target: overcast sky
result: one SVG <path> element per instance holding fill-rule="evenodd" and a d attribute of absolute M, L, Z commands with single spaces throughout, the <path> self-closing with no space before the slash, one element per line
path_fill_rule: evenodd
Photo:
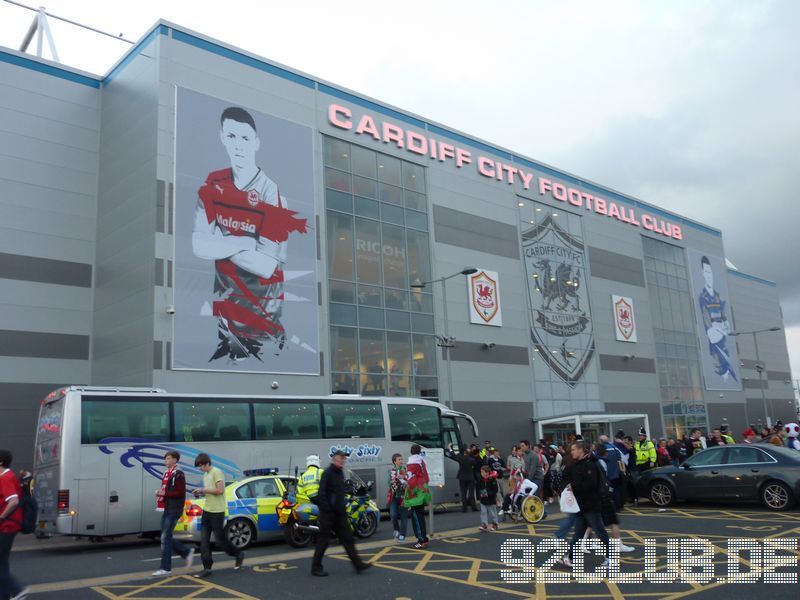
<path fill-rule="evenodd" d="M 800 2 L 789 0 L 644 1 L 461 1 L 340 2 L 158 1 L 115 2 L 84 0 L 43 0 L 49 12 L 136 40 L 160 17 L 247 50 L 400 107 L 722 229 L 727 256 L 740 269 L 778 282 L 795 378 L 800 377 L 800 197 Z M 62 62 L 103 74 L 129 46 L 52 21 L 52 27 Z M 33 13 L 0 2 L 0 45 L 18 47 Z"/>

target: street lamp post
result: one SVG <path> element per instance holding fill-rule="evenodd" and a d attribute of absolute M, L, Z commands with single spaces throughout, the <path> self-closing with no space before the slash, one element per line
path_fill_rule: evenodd
<path fill-rule="evenodd" d="M 764 410 L 766 423 L 767 427 L 771 427 L 772 423 L 767 404 L 763 382 L 763 376 L 764 366 L 760 360 L 759 350 L 757 340 L 757 334 L 765 332 L 774 332 L 782 329 L 778 326 L 774 326 L 769 328 L 746 332 L 732 332 L 727 335 L 733 337 L 743 335 L 752 335 L 753 337 L 756 359 L 756 365 L 755 367 L 759 376 L 759 387 L 761 392 L 762 402 Z M 746 397 L 745 398 L 745 402 L 747 402 Z"/>
<path fill-rule="evenodd" d="M 461 275 L 467 276 L 476 273 L 477 269 L 473 267 L 466 267 L 460 271 L 453 274 L 429 281 L 412 284 L 410 288 L 417 289 L 424 289 L 427 285 L 435 283 L 440 283 L 442 288 L 444 331 L 444 336 L 437 336 L 437 345 L 445 350 L 446 370 L 447 379 L 448 401 L 449 408 L 453 409 L 452 380 L 450 358 L 450 348 L 455 347 L 455 338 L 449 335 L 449 327 L 447 303 L 446 281 L 454 277 Z"/>

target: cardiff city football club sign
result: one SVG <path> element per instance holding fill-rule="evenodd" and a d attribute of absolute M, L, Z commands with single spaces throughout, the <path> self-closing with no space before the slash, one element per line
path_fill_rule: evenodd
<path fill-rule="evenodd" d="M 468 276 L 467 281 L 469 300 L 470 322 L 476 324 L 502 326 L 502 315 L 500 305 L 498 276 L 497 272 L 478 269 L 478 273 Z"/>
<path fill-rule="evenodd" d="M 569 234 L 549 216 L 539 224 L 523 232 L 522 242 L 532 313 L 531 337 L 534 348 L 545 363 L 570 387 L 575 387 L 588 367 L 595 352 L 595 345 L 589 303 L 585 265 L 585 248 L 581 240 Z"/>
<path fill-rule="evenodd" d="M 612 295 L 612 305 L 614 314 L 615 332 L 616 340 L 626 342 L 637 342 L 637 335 L 635 319 L 634 315 L 633 302 L 631 298 L 616 295 Z"/>

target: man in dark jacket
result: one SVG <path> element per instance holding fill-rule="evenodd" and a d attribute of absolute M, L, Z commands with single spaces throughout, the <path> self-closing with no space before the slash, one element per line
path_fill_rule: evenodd
<path fill-rule="evenodd" d="M 452 444 L 449 444 L 447 449 L 445 455 L 458 463 L 458 467 L 457 478 L 459 482 L 460 493 L 462 505 L 462 512 L 466 512 L 468 505 L 475 511 L 479 511 L 475 501 L 476 479 L 475 472 L 480 473 L 480 461 L 476 446 L 471 446 L 465 450 L 463 454 L 458 454 L 453 451 Z"/>
<path fill-rule="evenodd" d="M 329 575 L 322 567 L 322 559 L 327 548 L 332 533 L 336 534 L 346 551 L 358 574 L 367 569 L 372 565 L 363 561 L 356 550 L 353 536 L 346 513 L 344 467 L 347 455 L 343 451 L 337 450 L 332 457 L 330 466 L 323 472 L 319 485 L 319 490 L 316 501 L 320 511 L 318 523 L 319 527 L 314 555 L 312 561 L 312 575 L 321 577 Z"/>
<path fill-rule="evenodd" d="M 588 526 L 596 533 L 608 551 L 609 539 L 602 521 L 599 488 L 604 477 L 596 460 L 592 459 L 587 443 L 581 441 L 574 444 L 571 451 L 573 458 L 576 462 L 571 471 L 571 486 L 580 510 L 577 515 L 574 534 L 572 540 L 573 553 L 580 550 L 578 543 L 583 537 Z M 608 564 L 605 559 L 603 565 Z"/>

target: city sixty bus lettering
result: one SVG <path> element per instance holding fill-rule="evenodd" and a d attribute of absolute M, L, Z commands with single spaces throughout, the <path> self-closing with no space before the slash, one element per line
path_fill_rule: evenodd
<path fill-rule="evenodd" d="M 450 410 L 438 403 L 415 398 L 351 396 L 347 395 L 262 397 L 221 395 L 170 394 L 162 389 L 81 387 L 75 386 L 56 390 L 42 401 L 36 435 L 34 465 L 34 491 L 40 507 L 37 535 L 44 538 L 53 534 L 107 536 L 159 531 L 160 513 L 156 512 L 154 492 L 159 488 L 164 470 L 163 455 L 172 448 L 181 454 L 180 468 L 186 473 L 188 490 L 201 485 L 203 475 L 194 465 L 194 459 L 201 451 L 210 454 L 213 464 L 223 470 L 228 481 L 239 479 L 248 469 L 277 468 L 279 477 L 293 477 L 310 453 L 319 455 L 324 462 L 339 448 L 349 453 L 349 467 L 363 479 L 375 481 L 374 497 L 385 498 L 390 457 L 397 452 L 408 456 L 412 442 L 427 448 L 464 447 L 457 419 L 470 423 L 470 438 L 479 436 L 473 419 L 466 414 Z M 456 495 L 455 464 L 445 465 L 445 486 L 432 489 L 435 503 L 452 500 Z"/>

